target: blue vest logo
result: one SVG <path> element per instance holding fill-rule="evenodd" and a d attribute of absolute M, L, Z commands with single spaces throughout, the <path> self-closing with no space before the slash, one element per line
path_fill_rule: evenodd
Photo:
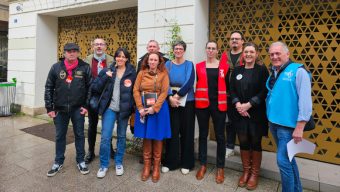
<path fill-rule="evenodd" d="M 284 72 L 284 78 L 283 76 L 282 80 L 287 81 L 292 81 L 292 77 L 294 76 L 294 72 L 292 70 L 290 71 Z"/>

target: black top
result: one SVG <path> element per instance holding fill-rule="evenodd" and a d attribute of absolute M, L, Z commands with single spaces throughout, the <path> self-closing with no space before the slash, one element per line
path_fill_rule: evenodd
<path fill-rule="evenodd" d="M 232 61 L 232 65 L 235 67 L 236 64 L 238 59 L 240 56 L 242 52 L 241 52 L 237 54 L 234 54 L 230 53 L 231 61 Z"/>
<path fill-rule="evenodd" d="M 206 68 L 207 75 L 208 87 L 208 91 L 209 101 L 217 102 L 218 98 L 218 76 L 219 68 Z M 229 86 L 228 88 L 229 83 L 229 79 L 230 78 L 225 78 L 225 82 L 227 87 L 226 89 L 228 93 L 229 90 Z M 230 70 L 228 70 L 227 75 L 226 77 L 229 77 L 230 75 Z"/>
<path fill-rule="evenodd" d="M 208 87 L 208 91 L 209 101 L 217 101 L 218 95 L 218 68 L 206 68 L 207 75 Z"/>
<path fill-rule="evenodd" d="M 235 104 L 238 102 L 245 103 L 249 102 L 252 106 L 248 111 L 250 117 L 249 119 L 254 122 L 260 123 L 263 127 L 267 129 L 266 105 L 265 101 L 267 93 L 266 84 L 269 74 L 266 66 L 262 65 L 255 64 L 253 69 L 247 69 L 243 66 L 236 67 L 234 71 L 231 76 L 230 85 L 230 92 L 232 101 L 231 114 L 231 119 L 234 121 L 239 121 L 244 118 L 236 111 Z"/>

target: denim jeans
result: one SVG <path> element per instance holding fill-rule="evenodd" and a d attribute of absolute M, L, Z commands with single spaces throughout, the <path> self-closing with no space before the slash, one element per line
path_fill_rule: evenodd
<path fill-rule="evenodd" d="M 100 167 L 104 168 L 108 168 L 109 167 L 110 155 L 110 151 L 111 139 L 113 130 L 115 123 L 116 119 L 117 121 L 117 150 L 115 154 L 115 165 L 122 165 L 124 153 L 125 153 L 126 143 L 126 131 L 129 117 L 124 118 L 120 118 L 119 113 L 112 110 L 113 109 L 107 108 L 102 117 L 102 130 L 100 148 Z"/>
<path fill-rule="evenodd" d="M 59 164 L 63 164 L 64 162 L 65 156 L 64 156 L 66 145 L 66 136 L 70 118 L 72 123 L 75 138 L 76 156 L 76 160 L 78 164 L 84 161 L 84 156 L 85 152 L 84 147 L 85 143 L 84 130 L 84 124 L 85 120 L 84 115 L 80 114 L 80 108 L 76 108 L 78 109 L 73 110 L 70 112 L 58 112 L 55 118 L 54 117 L 54 122 L 56 129 L 56 150 L 55 163 Z"/>
<path fill-rule="evenodd" d="M 277 145 L 277 163 L 280 171 L 282 184 L 282 191 L 285 192 L 302 192 L 302 188 L 299 176 L 299 173 L 297 165 L 297 164 L 294 157 L 291 163 L 290 161 L 289 161 L 287 149 L 287 143 L 292 139 L 292 135 L 294 130 L 293 128 L 284 127 L 276 124 L 270 123 L 270 129 L 273 136 Z"/>

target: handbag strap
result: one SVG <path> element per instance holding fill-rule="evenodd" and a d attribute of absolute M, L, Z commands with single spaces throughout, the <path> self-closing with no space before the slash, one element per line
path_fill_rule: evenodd
<path fill-rule="evenodd" d="M 99 104 L 101 100 L 105 91 L 107 88 L 110 80 L 108 80 L 105 85 L 103 90 L 98 101 Z"/>

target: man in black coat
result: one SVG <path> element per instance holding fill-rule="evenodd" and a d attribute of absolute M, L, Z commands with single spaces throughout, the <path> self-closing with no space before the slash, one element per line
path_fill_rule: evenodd
<path fill-rule="evenodd" d="M 141 66 L 144 59 L 147 54 L 154 53 L 158 53 L 158 52 L 161 54 L 164 60 L 164 62 L 167 62 L 168 60 L 169 59 L 165 57 L 163 53 L 159 52 L 159 49 L 160 51 L 159 43 L 155 40 L 150 40 L 147 45 L 147 53 L 145 54 L 141 57 L 139 59 L 137 66 L 137 76 L 140 70 L 141 70 Z"/>
<path fill-rule="evenodd" d="M 106 53 L 107 47 L 107 45 L 104 39 L 100 38 L 95 38 L 91 43 L 93 54 L 88 55 L 84 60 L 86 63 L 90 64 L 93 81 L 96 79 L 99 73 L 102 69 L 106 68 L 113 63 L 114 59 L 113 56 L 110 55 Z M 98 113 L 94 110 L 90 108 L 89 107 L 88 116 L 89 121 L 88 128 L 88 152 L 85 157 L 85 162 L 88 164 L 92 162 L 94 160 L 95 156 L 95 146 L 97 134 L 97 128 L 99 117 Z M 111 156 L 113 160 L 114 158 L 114 151 L 111 143 Z"/>
<path fill-rule="evenodd" d="M 238 31 L 232 31 L 231 34 L 229 43 L 230 49 L 227 53 L 228 59 L 228 63 L 230 67 L 229 74 L 231 76 L 233 71 L 235 67 L 242 65 L 242 51 L 244 40 L 244 38 L 242 32 Z M 227 135 L 226 140 L 226 158 L 227 158 L 234 155 L 234 151 L 236 138 L 236 131 L 232 124 L 230 116 L 231 112 L 228 108 L 227 114 L 228 118 L 228 122 L 226 122 L 226 131 Z M 228 99 L 228 106 L 231 106 L 231 100 L 229 96 Z M 227 85 L 228 90 L 229 89 L 230 85 Z"/>
<path fill-rule="evenodd" d="M 47 176 L 51 177 L 58 173 L 63 166 L 65 157 L 64 155 L 66 147 L 66 136 L 70 119 L 71 119 L 75 137 L 76 155 L 77 167 L 82 174 L 88 174 L 89 170 L 84 161 L 85 150 L 84 149 L 85 142 L 84 131 L 85 114 L 88 112 L 87 107 L 89 95 L 89 89 L 91 78 L 91 70 L 89 65 L 80 59 L 78 59 L 79 51 L 79 46 L 74 43 L 67 43 L 64 47 L 64 59 L 54 64 L 51 68 L 49 72 L 45 86 L 45 96 L 44 94 L 45 106 L 49 117 L 53 118 L 56 130 L 56 148 L 55 161 L 50 171 L 48 171 Z"/>

